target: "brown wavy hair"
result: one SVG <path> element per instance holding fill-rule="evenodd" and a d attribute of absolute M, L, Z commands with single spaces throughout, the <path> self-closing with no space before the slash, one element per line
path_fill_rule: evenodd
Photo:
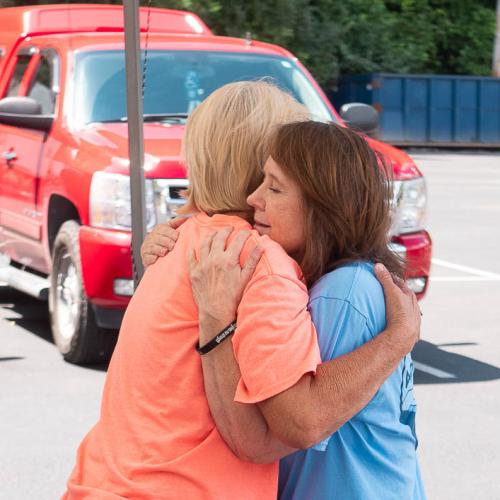
<path fill-rule="evenodd" d="M 350 129 L 331 123 L 310 121 L 285 124 L 275 130 L 271 140 L 270 155 L 288 177 L 300 187 L 305 203 L 305 246 L 300 264 L 309 286 L 324 274 L 347 262 L 360 261 L 382 262 L 389 270 L 399 276 L 403 277 L 403 264 L 400 258 L 388 248 L 391 219 L 390 209 L 392 193 L 391 182 L 391 171 L 381 157 L 374 152 L 363 137 Z"/>

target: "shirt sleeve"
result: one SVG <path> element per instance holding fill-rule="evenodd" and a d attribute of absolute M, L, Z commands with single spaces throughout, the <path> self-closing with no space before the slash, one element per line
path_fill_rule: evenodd
<path fill-rule="evenodd" d="M 232 340 L 236 359 L 240 367 L 241 377 L 235 395 L 235 401 L 243 403 L 256 403 L 269 398 L 293 386 L 304 374 L 316 371 L 317 365 L 321 362 L 315 329 L 307 308 L 308 295 L 306 287 L 300 280 L 272 274 L 267 274 L 250 283 L 244 294 L 238 310 L 237 330 Z"/>
<path fill-rule="evenodd" d="M 312 301 L 309 307 L 314 323 L 317 329 L 318 341 L 321 353 L 321 357 L 323 361 L 327 361 L 348 353 L 354 350 L 371 339 L 372 335 L 367 325 L 367 321 L 364 315 L 357 311 L 349 301 L 333 298 L 318 297 Z M 312 449 L 319 451 L 326 451 L 331 435 L 329 437 L 313 446 Z"/>

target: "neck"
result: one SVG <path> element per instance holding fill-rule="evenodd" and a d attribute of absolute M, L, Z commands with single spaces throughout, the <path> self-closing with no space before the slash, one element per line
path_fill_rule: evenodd
<path fill-rule="evenodd" d="M 218 210 L 220 211 L 212 212 L 208 213 L 207 215 L 211 216 L 216 214 L 220 214 L 232 216 L 236 216 L 241 218 L 252 224 L 253 224 L 253 210 L 244 211 L 244 210 L 240 211 L 226 210 Z"/>

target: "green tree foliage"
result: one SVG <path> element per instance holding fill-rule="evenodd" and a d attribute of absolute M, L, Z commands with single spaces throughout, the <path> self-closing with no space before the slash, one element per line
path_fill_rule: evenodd
<path fill-rule="evenodd" d="M 241 37 L 249 30 L 256 39 L 281 45 L 289 49 L 301 59 L 323 85 L 340 74 L 375 72 L 461 74 L 490 75 L 495 25 L 495 0 L 229 0 L 153 0 L 154 4 L 190 10 L 198 13 L 218 34 Z"/>
<path fill-rule="evenodd" d="M 428 67 L 431 72 L 461 74 L 489 75 L 491 71 L 493 44 L 496 26 L 494 1 L 460 0 L 433 0 L 432 20 L 437 58 L 430 62 Z"/>
<path fill-rule="evenodd" d="M 249 31 L 256 40 L 278 44 L 292 51 L 310 70 L 323 86 L 341 74 L 375 72 L 464 74 L 490 75 L 495 25 L 495 0 L 142 0 L 142 5 L 147 5 L 190 10 L 199 15 L 219 35 L 242 37 Z M 0 0 L 0 6 L 26 4 L 21 0 Z M 121 3 L 121 0 L 95 1 L 79 0 L 71 3 Z M 32 4 L 59 3 L 49 0 L 31 0 Z"/>

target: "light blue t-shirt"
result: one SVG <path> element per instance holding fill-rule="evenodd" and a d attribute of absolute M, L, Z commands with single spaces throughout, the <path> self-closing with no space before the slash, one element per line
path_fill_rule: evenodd
<path fill-rule="evenodd" d="M 420 500 L 425 498 L 416 452 L 415 416 L 416 406 L 413 394 L 413 362 L 408 354 L 401 362 L 395 372 L 389 377 L 366 407 L 328 438 L 310 449 L 299 451 L 281 460 L 279 480 L 279 498 L 301 500 Z M 323 362 L 351 352 L 374 337 L 385 328 L 385 305 L 382 287 L 374 275 L 372 263 L 353 263 L 337 269 L 323 276 L 313 287 L 310 294 L 309 310 L 317 330 L 319 344 Z"/>

